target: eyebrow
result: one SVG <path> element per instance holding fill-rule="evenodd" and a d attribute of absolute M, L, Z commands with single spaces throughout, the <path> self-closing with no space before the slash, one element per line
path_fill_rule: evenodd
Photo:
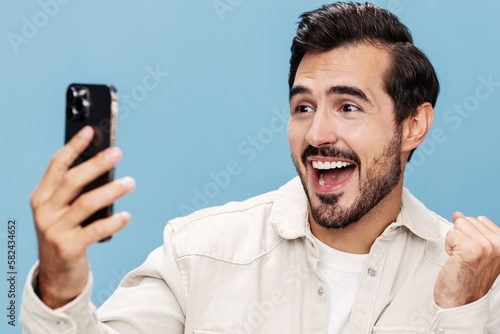
<path fill-rule="evenodd" d="M 327 95 L 342 94 L 348 95 L 360 98 L 367 103 L 372 104 L 364 92 L 360 89 L 356 87 L 350 86 L 341 85 L 339 86 L 333 86 L 329 88 L 326 92 Z M 289 94 L 289 101 L 293 100 L 293 97 L 300 94 L 311 95 L 312 91 L 308 88 L 304 86 L 299 85 L 291 88 Z"/>
<path fill-rule="evenodd" d="M 311 90 L 305 87 L 305 86 L 297 85 L 299 86 L 294 86 L 290 89 L 289 94 L 289 101 L 290 101 L 297 95 L 303 94 L 304 95 L 310 95 L 312 94 Z"/>

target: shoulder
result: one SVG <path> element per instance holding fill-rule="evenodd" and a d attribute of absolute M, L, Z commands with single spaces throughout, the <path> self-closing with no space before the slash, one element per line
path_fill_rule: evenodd
<path fill-rule="evenodd" d="M 221 206 L 202 209 L 184 217 L 177 218 L 169 222 L 172 236 L 175 240 L 175 253 L 178 258 L 189 256 L 204 256 L 235 263 L 249 263 L 270 251 L 282 240 L 275 231 L 271 223 L 271 212 L 277 196 L 277 191 L 272 191 L 241 202 L 231 202 Z"/>
<path fill-rule="evenodd" d="M 428 208 L 411 194 L 407 189 L 404 188 L 402 200 L 402 210 L 404 218 L 404 225 L 417 236 L 425 241 L 425 253 L 428 260 L 442 266 L 449 257 L 445 250 L 445 242 L 448 231 L 453 228 L 453 224 Z"/>

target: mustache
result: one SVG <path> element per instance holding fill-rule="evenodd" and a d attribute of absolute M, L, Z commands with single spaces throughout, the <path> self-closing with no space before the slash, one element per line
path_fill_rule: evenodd
<path fill-rule="evenodd" d="M 309 145 L 304 151 L 301 157 L 303 164 L 306 165 L 307 163 L 307 157 L 315 155 L 317 156 L 321 156 L 342 159 L 354 161 L 359 167 L 361 163 L 359 156 L 355 152 L 343 149 L 338 148 L 333 146 L 328 146 L 314 147 Z"/>

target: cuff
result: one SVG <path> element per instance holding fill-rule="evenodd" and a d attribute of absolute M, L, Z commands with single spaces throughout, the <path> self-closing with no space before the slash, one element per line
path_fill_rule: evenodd
<path fill-rule="evenodd" d="M 92 274 L 89 272 L 87 283 L 83 291 L 73 300 L 64 306 L 57 309 L 52 309 L 45 305 L 43 301 L 38 297 L 34 290 L 34 285 L 37 279 L 38 273 L 38 261 L 31 269 L 28 275 L 24 289 L 21 308 L 21 312 L 19 320 L 24 329 L 28 333 L 63 333 L 68 334 L 73 333 L 77 333 L 79 329 L 85 328 L 89 320 L 96 317 L 95 308 L 90 302 L 93 279 Z"/>
<path fill-rule="evenodd" d="M 470 334 L 483 334 L 485 331 L 489 316 L 489 297 L 491 290 L 487 294 L 477 301 L 458 307 L 446 309 L 441 308 L 433 301 L 433 306 L 436 311 L 436 314 L 432 324 L 430 333 L 441 334 L 461 334 L 465 333 Z"/>

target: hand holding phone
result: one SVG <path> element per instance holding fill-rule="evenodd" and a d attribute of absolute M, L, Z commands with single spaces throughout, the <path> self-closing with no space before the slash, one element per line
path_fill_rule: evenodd
<path fill-rule="evenodd" d="M 91 182 L 112 170 L 121 157 L 121 151 L 116 147 L 110 147 L 86 157 L 85 152 L 96 137 L 95 126 L 85 125 L 65 146 L 54 155 L 42 179 L 32 195 L 31 203 L 38 239 L 39 254 L 38 289 L 37 293 L 45 304 L 52 308 L 58 308 L 66 304 L 80 294 L 86 283 L 89 271 L 89 265 L 86 253 L 88 246 L 121 230 L 130 221 L 130 214 L 123 212 L 99 219 L 82 228 L 82 224 L 98 211 L 109 206 L 117 199 L 132 191 L 135 186 L 135 181 L 129 177 L 109 182 L 94 189 L 82 192 Z M 81 162 L 75 166 L 75 160 L 82 158 Z"/>

